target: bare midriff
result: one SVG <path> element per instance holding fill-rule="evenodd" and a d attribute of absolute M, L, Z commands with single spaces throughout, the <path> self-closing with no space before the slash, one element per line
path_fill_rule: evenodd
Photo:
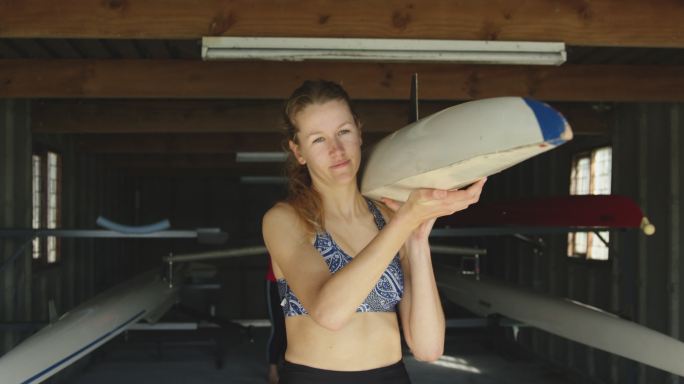
<path fill-rule="evenodd" d="M 350 321 L 341 329 L 337 331 L 332 331 L 319 325 L 308 315 L 286 317 L 287 348 L 285 359 L 292 363 L 299 364 L 321 369 L 343 371 L 354 371 L 374 369 L 391 365 L 401 360 L 402 356 L 398 319 L 396 312 L 367 312 L 363 313 L 355 313 Z"/>

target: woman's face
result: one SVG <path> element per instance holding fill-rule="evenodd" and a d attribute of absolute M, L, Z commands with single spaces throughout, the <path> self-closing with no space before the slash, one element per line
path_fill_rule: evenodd
<path fill-rule="evenodd" d="M 360 163 L 360 150 L 361 140 L 360 131 L 346 102 L 339 100 L 333 100 L 320 104 L 313 104 L 306 107 L 294 116 L 295 123 L 299 130 L 297 134 L 298 144 L 290 141 L 290 147 L 300 164 L 307 164 L 312 180 L 332 185 L 347 183 L 351 181 L 355 182 Z"/>

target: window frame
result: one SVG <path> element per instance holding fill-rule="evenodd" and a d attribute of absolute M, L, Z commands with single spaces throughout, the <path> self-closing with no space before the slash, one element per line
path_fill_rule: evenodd
<path fill-rule="evenodd" d="M 55 228 L 61 228 L 62 222 L 62 211 L 63 157 L 62 152 L 53 147 L 35 143 L 33 147 L 32 154 L 31 178 L 32 182 L 32 195 L 33 193 L 33 156 L 39 157 L 40 161 L 39 169 L 40 169 L 39 183 L 40 189 L 39 228 L 43 229 L 48 227 L 48 202 L 50 197 L 48 193 L 49 173 L 48 162 L 49 154 L 52 153 L 56 155 L 56 185 L 55 191 L 56 197 Z M 55 261 L 52 262 L 48 261 L 48 237 L 42 235 L 39 239 L 39 258 L 34 258 L 32 253 L 32 261 L 34 265 L 40 268 L 49 268 L 61 265 L 61 237 L 55 237 Z M 33 197 L 32 200 L 32 224 L 33 222 Z"/>
<path fill-rule="evenodd" d="M 571 260 L 580 262 L 599 263 L 612 262 L 610 242 L 612 237 L 610 229 L 607 231 L 598 231 L 599 233 L 608 235 L 607 246 L 601 239 L 597 237 L 596 231 L 576 232 L 574 231 L 568 232 L 566 256 Z M 597 176 L 595 163 L 597 154 L 600 150 L 606 149 L 610 149 L 611 153 L 611 172 L 610 189 L 612 194 L 612 154 L 613 148 L 609 143 L 604 145 L 596 146 L 574 153 L 572 157 L 570 173 L 570 195 L 580 195 L 573 190 L 573 184 L 577 182 L 572 178 L 578 164 L 582 159 L 589 158 L 589 194 L 590 195 L 597 195 L 593 192 Z M 592 257 L 592 249 L 596 240 L 607 248 L 607 259 L 600 259 Z M 575 247 L 576 245 L 575 236 L 580 233 L 586 233 L 586 252 L 582 253 L 576 252 Z"/>

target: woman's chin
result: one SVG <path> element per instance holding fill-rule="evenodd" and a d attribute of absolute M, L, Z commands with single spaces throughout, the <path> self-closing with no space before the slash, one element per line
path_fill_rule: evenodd
<path fill-rule="evenodd" d="M 351 168 L 347 168 L 343 170 L 339 170 L 336 172 L 332 172 L 331 177 L 333 183 L 340 185 L 345 185 L 351 183 L 356 183 L 356 174 Z"/>
<path fill-rule="evenodd" d="M 338 175 L 335 179 L 336 184 L 345 185 L 352 183 L 356 183 L 356 178 L 354 174 L 349 174 L 347 175 Z"/>

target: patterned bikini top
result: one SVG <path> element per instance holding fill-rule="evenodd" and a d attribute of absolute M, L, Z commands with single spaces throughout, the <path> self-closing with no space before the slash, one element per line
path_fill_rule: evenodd
<path fill-rule="evenodd" d="M 392 260 L 373 289 L 361 305 L 357 308 L 355 312 L 395 312 L 397 304 L 403 296 L 404 286 L 404 278 L 398 253 Z M 340 270 L 352 260 L 335 242 L 328 232 L 318 232 L 314 242 L 314 247 L 319 251 L 332 274 Z M 309 314 L 289 287 L 285 279 L 277 279 L 279 293 L 284 314 L 288 317 Z M 373 215 L 378 229 L 382 229 L 386 223 L 379 210 L 370 200 L 366 200 L 369 208 Z"/>

